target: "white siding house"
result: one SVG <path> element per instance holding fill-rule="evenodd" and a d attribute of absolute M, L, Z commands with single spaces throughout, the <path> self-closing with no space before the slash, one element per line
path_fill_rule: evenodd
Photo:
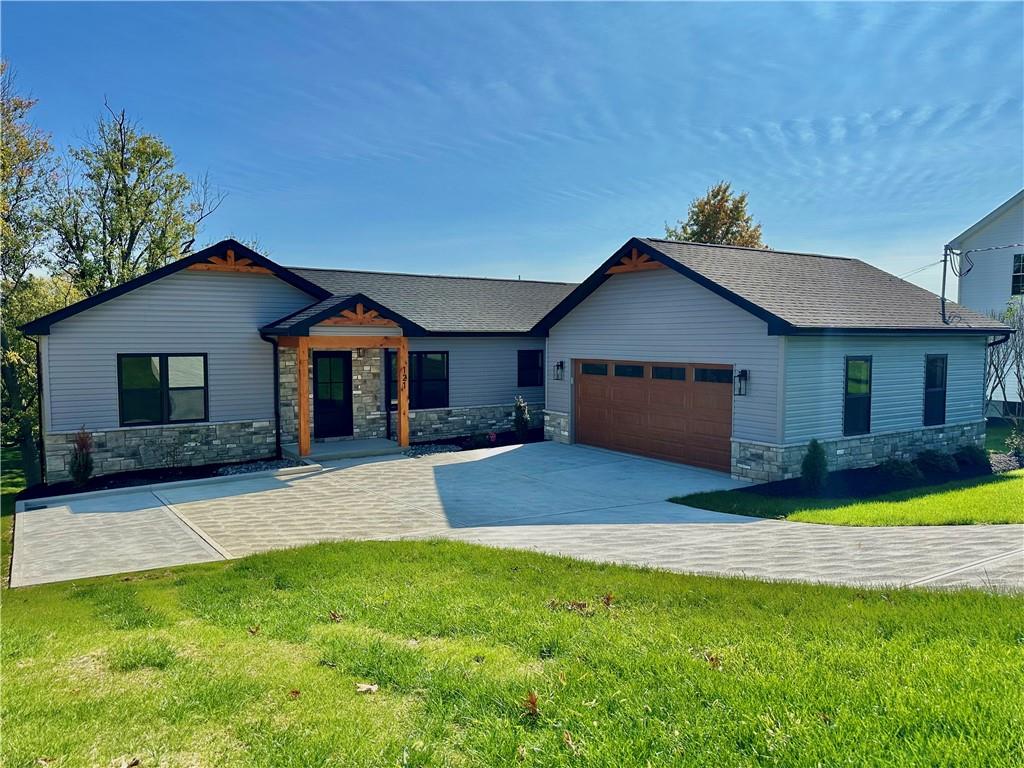
<path fill-rule="evenodd" d="M 994 314 L 1004 311 L 1011 303 L 1024 307 L 1024 190 L 1022 190 L 950 241 L 949 247 L 958 253 L 961 263 L 961 275 L 958 279 L 958 303 L 980 312 Z M 1019 403 L 1022 395 L 1015 387 L 1007 387 L 1008 402 Z M 969 261 L 972 265 L 965 275 L 962 271 Z"/>

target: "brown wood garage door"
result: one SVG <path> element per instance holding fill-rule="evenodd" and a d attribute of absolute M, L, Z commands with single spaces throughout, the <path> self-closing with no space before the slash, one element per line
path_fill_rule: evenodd
<path fill-rule="evenodd" d="M 603 360 L 576 360 L 575 365 L 575 442 L 725 471 L 731 469 L 732 366 L 709 364 L 630 362 Z"/>

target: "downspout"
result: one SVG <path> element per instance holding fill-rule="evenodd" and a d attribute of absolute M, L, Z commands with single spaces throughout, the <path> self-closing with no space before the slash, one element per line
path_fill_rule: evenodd
<path fill-rule="evenodd" d="M 273 349 L 273 381 L 274 403 L 275 437 L 275 457 L 279 460 L 282 456 L 280 409 L 279 376 L 279 352 L 278 339 L 275 337 L 269 337 L 261 333 L 260 338 L 264 341 L 270 343 Z"/>

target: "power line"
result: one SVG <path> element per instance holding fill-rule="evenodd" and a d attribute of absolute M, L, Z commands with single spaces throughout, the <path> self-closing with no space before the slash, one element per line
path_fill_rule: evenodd
<path fill-rule="evenodd" d="M 901 280 L 919 273 L 929 268 L 942 264 L 942 259 L 929 263 L 914 269 L 904 274 L 898 276 Z"/>

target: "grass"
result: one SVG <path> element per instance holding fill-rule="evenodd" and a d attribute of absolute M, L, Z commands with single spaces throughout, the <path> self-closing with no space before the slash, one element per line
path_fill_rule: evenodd
<path fill-rule="evenodd" d="M 163 571 L 4 591 L 0 643 L 2 681 L 0 763 L 5 766 L 67 765 L 256 766 L 599 766 L 1024 765 L 1024 598 L 978 592 L 880 591 L 686 576 L 445 542 L 366 542 L 321 545 Z M 357 693 L 359 682 L 379 686 L 373 693 Z"/>
<path fill-rule="evenodd" d="M 876 591 L 683 576 L 453 543 L 367 542 L 323 545 L 141 575 L 21 589 L 4 593 L 2 636 L 4 674 L 2 764 L 7 766 L 112 764 L 254 766 L 483 766 L 1022 765 L 1024 732 L 1024 599 L 976 592 Z M 357 693 L 357 682 L 380 686 L 374 693 Z M 525 701 L 536 694 L 536 711 Z"/>
<path fill-rule="evenodd" d="M 22 490 L 24 486 L 20 449 L 4 447 L 0 449 L 0 580 L 4 589 L 9 585 L 15 498 L 16 494 Z"/>
<path fill-rule="evenodd" d="M 802 522 L 854 526 L 957 525 L 985 523 L 1024 523 L 1024 469 L 1006 473 L 885 494 L 871 499 L 829 499 L 771 496 L 742 491 L 711 492 L 671 498 L 673 502 L 699 508 L 747 516 L 784 519 Z"/>
<path fill-rule="evenodd" d="M 986 449 L 993 452 L 1004 453 L 1008 450 L 1006 443 L 1006 439 L 1010 436 L 1011 429 L 1010 422 L 1004 419 L 998 418 L 989 418 L 986 424 Z"/>

